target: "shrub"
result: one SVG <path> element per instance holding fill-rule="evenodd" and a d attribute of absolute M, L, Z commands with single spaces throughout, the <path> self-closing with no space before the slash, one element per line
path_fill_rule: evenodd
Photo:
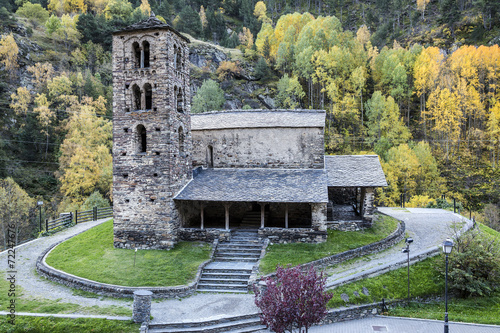
<path fill-rule="evenodd" d="M 215 110 L 220 110 L 225 101 L 224 92 L 220 87 L 218 83 L 212 80 L 205 80 L 202 85 L 198 90 L 193 98 L 192 105 L 192 112 L 195 113 L 205 112 Z"/>
<path fill-rule="evenodd" d="M 302 271 L 299 266 L 292 268 L 284 268 L 278 265 L 275 279 L 270 277 L 265 280 L 267 286 L 265 291 L 261 292 L 256 290 L 255 304 L 262 310 L 261 319 L 271 330 L 279 333 L 287 331 L 292 332 L 294 328 L 298 328 L 300 333 L 304 328 L 306 333 L 310 326 L 320 321 L 326 316 L 327 312 L 326 306 L 332 295 L 325 292 L 326 277 L 323 273 L 317 274 L 313 267 L 306 271 Z"/>
<path fill-rule="evenodd" d="M 238 65 L 238 63 L 230 61 L 222 61 L 216 71 L 216 75 L 217 74 L 220 81 L 222 81 L 228 78 L 232 78 L 240 75 L 241 73 L 241 69 Z"/>
<path fill-rule="evenodd" d="M 426 195 L 416 195 L 415 197 L 414 195 L 406 205 L 408 207 L 419 208 L 423 208 L 435 203 L 435 200 Z"/>
<path fill-rule="evenodd" d="M 109 207 L 110 205 L 109 201 L 101 195 L 101 193 L 97 191 L 95 191 L 87 198 L 80 208 L 81 211 L 91 210 L 94 207 L 102 208 Z"/>
<path fill-rule="evenodd" d="M 449 209 L 453 209 L 453 200 L 449 200 L 441 198 L 437 199 L 433 202 L 429 202 L 429 203 L 426 208 L 432 208 Z M 462 202 L 456 201 L 456 205 L 457 209 L 462 210 L 463 210 Z"/>
<path fill-rule="evenodd" d="M 500 242 L 498 238 L 487 234 L 478 229 L 476 229 L 457 237 L 453 251 L 449 256 L 449 283 L 450 289 L 456 292 L 460 297 L 481 296 L 490 295 L 499 288 L 500 278 L 500 262 L 498 259 L 500 256 Z M 444 260 L 440 260 L 437 268 L 444 277 L 445 265 Z"/>
<path fill-rule="evenodd" d="M 29 2 L 25 2 L 23 6 L 19 8 L 16 12 L 17 15 L 25 17 L 29 19 L 33 22 L 36 22 L 40 24 L 43 24 L 48 20 L 49 16 L 49 12 L 39 4 L 37 3 L 33 4 Z"/>

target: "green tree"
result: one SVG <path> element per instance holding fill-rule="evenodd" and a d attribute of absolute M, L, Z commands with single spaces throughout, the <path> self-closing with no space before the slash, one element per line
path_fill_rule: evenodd
<path fill-rule="evenodd" d="M 297 77 L 289 77 L 287 73 L 278 81 L 278 91 L 276 96 L 276 100 L 278 107 L 289 109 L 294 109 L 298 108 L 301 104 L 301 100 L 306 96 L 299 82 Z"/>
<path fill-rule="evenodd" d="M 181 31 L 185 32 L 195 37 L 201 36 L 203 29 L 199 14 L 188 5 L 183 8 L 179 15 L 180 20 L 176 28 Z"/>
<path fill-rule="evenodd" d="M 125 21 L 129 18 L 133 11 L 132 4 L 127 0 L 110 0 L 104 10 L 104 15 L 107 20 L 113 20 L 113 19 Z"/>
<path fill-rule="evenodd" d="M 38 3 L 34 4 L 30 3 L 31 2 L 26 2 L 23 6 L 19 8 L 16 12 L 17 15 L 25 17 L 29 19 L 34 23 L 41 24 L 45 24 L 45 23 L 49 17 L 49 12 L 39 4 Z"/>
<path fill-rule="evenodd" d="M 93 207 L 104 208 L 109 207 L 110 205 L 109 200 L 103 197 L 103 195 L 98 191 L 94 191 L 84 202 L 80 207 L 80 211 L 85 211 L 93 209 Z"/>
<path fill-rule="evenodd" d="M 215 110 L 220 110 L 222 106 L 225 102 L 224 93 L 220 87 L 218 83 L 212 80 L 205 80 L 202 85 L 198 90 L 193 98 L 193 102 L 191 110 L 194 113 L 198 113 L 210 111 Z"/>

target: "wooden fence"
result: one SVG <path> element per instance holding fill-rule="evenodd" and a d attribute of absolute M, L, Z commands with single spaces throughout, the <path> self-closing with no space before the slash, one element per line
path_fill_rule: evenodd
<path fill-rule="evenodd" d="M 51 231 L 57 228 L 62 227 L 66 227 L 70 225 L 74 222 L 76 224 L 85 222 L 94 221 L 101 219 L 107 218 L 113 216 L 113 207 L 109 207 L 103 208 L 94 207 L 93 209 L 85 211 L 75 211 L 75 213 L 64 213 L 57 219 L 51 221 L 47 220 L 45 222 L 45 231 Z"/>

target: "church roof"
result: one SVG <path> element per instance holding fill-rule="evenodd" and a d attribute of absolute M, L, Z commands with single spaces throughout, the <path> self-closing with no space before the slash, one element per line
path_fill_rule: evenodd
<path fill-rule="evenodd" d="M 233 110 L 229 111 L 217 111 L 191 115 L 191 130 L 197 130 L 220 129 L 249 128 L 258 128 L 295 127 L 299 128 L 304 127 L 312 127 L 323 128 L 325 123 L 325 111 L 321 110 Z"/>
<path fill-rule="evenodd" d="M 189 39 L 182 35 L 168 24 L 164 23 L 157 18 L 156 18 L 155 14 L 151 10 L 151 15 L 146 19 L 142 21 L 135 23 L 113 33 L 114 34 L 124 32 L 138 31 L 142 30 L 159 29 L 166 29 L 172 31 L 189 43 L 190 41 Z"/>
<path fill-rule="evenodd" d="M 336 155 L 334 156 L 325 156 L 325 165 L 328 176 L 328 187 L 380 187 L 387 186 L 387 182 L 378 157 L 377 155 Z"/>
<path fill-rule="evenodd" d="M 180 193 L 173 199 L 180 200 L 242 202 L 269 202 L 308 203 L 328 202 L 327 183 L 327 177 L 324 169 L 276 169 L 264 168 L 258 169 L 217 168 L 213 169 L 204 169 L 188 183 Z"/>

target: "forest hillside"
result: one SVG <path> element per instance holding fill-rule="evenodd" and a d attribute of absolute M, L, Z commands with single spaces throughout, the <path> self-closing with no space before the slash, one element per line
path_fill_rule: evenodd
<path fill-rule="evenodd" d="M 393 206 L 404 200 L 411 206 L 447 207 L 454 197 L 463 208 L 480 215 L 491 225 L 499 224 L 500 184 L 500 2 L 493 0 L 287 0 L 228 0 L 222 1 L 170 0 L 0 0 L 0 113 L 0 222 L 16 224 L 20 240 L 36 236 L 38 229 L 34 216 L 42 211 L 43 219 L 55 217 L 58 213 L 112 203 L 112 122 L 111 32 L 148 17 L 152 13 L 191 38 L 192 112 L 221 109 L 272 108 L 310 108 L 326 110 L 325 147 L 328 154 L 356 154 L 375 153 L 380 156 L 389 186 L 378 194 L 378 204 Z M 42 210 L 37 209 L 37 201 L 44 201 Z"/>

